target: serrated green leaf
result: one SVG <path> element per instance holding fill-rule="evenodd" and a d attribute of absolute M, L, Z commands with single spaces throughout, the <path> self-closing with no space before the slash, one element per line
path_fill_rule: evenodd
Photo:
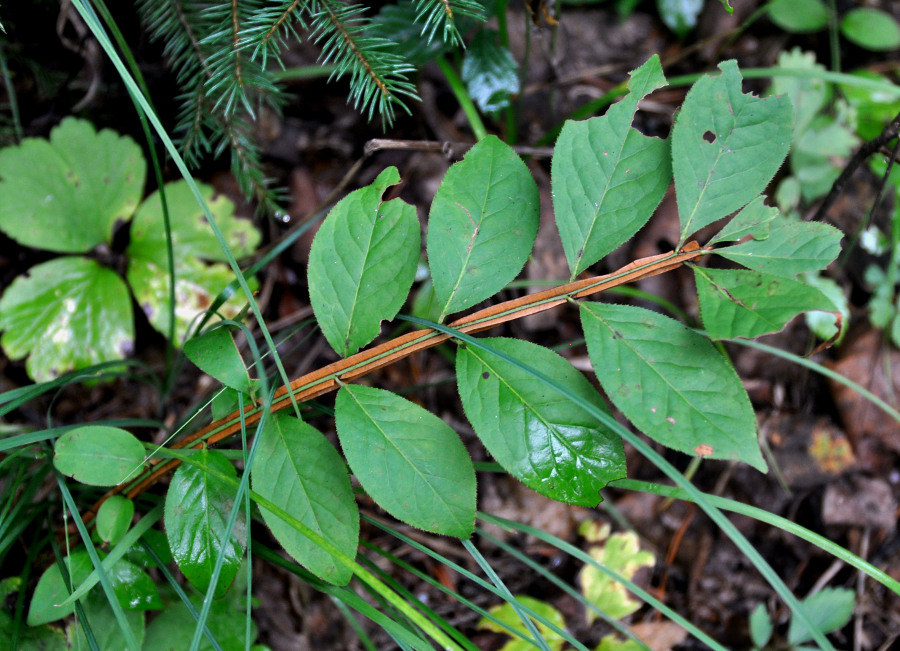
<path fill-rule="evenodd" d="M 215 298 L 235 277 L 228 265 L 208 262 L 227 260 L 202 210 L 185 182 L 181 181 L 165 186 L 169 207 L 176 280 L 175 287 L 176 344 L 180 344 L 198 317 L 207 311 Z M 165 234 L 159 192 L 149 196 L 140 207 L 132 225 L 131 239 L 127 252 L 129 259 L 127 278 L 137 301 L 155 329 L 165 336 L 169 333 L 169 284 Z M 251 254 L 259 242 L 260 234 L 249 220 L 234 218 L 234 204 L 223 195 L 213 198 L 214 189 L 198 183 L 201 192 L 236 258 Z M 235 318 L 244 305 L 245 297 L 237 292 L 217 310 L 225 318 Z M 256 285 L 252 278 L 249 283 L 252 290 Z"/>
<path fill-rule="evenodd" d="M 382 172 L 372 184 L 350 194 L 335 206 L 320 227 L 311 247 L 308 274 L 310 300 L 319 324 L 326 338 L 334 350 L 346 357 L 370 342 L 379 334 L 381 321 L 392 319 L 406 300 L 414 278 L 421 245 L 419 226 L 415 208 L 398 199 L 382 202 L 385 189 L 401 181 L 396 168 L 390 167 Z"/>
<path fill-rule="evenodd" d="M 519 93 L 520 85 L 518 67 L 514 58 L 507 48 L 498 44 L 497 31 L 483 27 L 466 49 L 461 71 L 462 78 L 473 101 L 486 113 L 493 113 L 509 107 L 512 96 Z"/>
<path fill-rule="evenodd" d="M 250 380 L 247 369 L 228 328 L 224 327 L 217 327 L 185 342 L 184 353 L 198 368 L 223 384 L 245 394 L 250 394 Z"/>
<path fill-rule="evenodd" d="M 696 27 L 698 16 L 704 5 L 704 0 L 656 0 L 658 12 L 663 21 L 679 38 L 684 38 Z"/>
<path fill-rule="evenodd" d="M 216 598 L 224 595 L 240 567 L 246 545 L 246 518 L 243 511 L 239 511 L 233 529 L 229 531 L 225 529 L 234 504 L 236 487 L 209 473 L 202 465 L 231 478 L 236 478 L 235 468 L 221 453 L 204 448 L 193 457 L 200 465 L 182 464 L 173 475 L 165 500 L 165 529 L 172 554 L 184 576 L 201 592 L 207 591 L 218 556 L 224 547 L 225 555 L 215 593 Z"/>
<path fill-rule="evenodd" d="M 359 516 L 346 466 L 335 449 L 322 434 L 303 421 L 283 413 L 273 413 L 260 434 L 258 455 L 265 462 L 254 464 L 251 476 L 254 491 L 279 507 L 328 540 L 346 555 L 355 558 L 359 532 Z M 260 506 L 263 518 L 275 537 L 292 557 L 322 579 L 338 585 L 346 584 L 351 578 L 350 570 L 336 563 L 332 557 L 275 515 Z"/>
<path fill-rule="evenodd" d="M 125 283 L 112 271 L 87 258 L 64 257 L 39 264 L 15 279 L 0 299 L 0 330 L 4 331 L 0 342 L 10 359 L 18 359 L 28 356 L 26 371 L 37 382 L 49 381 L 67 372 L 127 357 L 134 349 L 134 332 L 131 300 Z"/>
<path fill-rule="evenodd" d="M 642 602 L 631 597 L 623 584 L 591 565 L 585 565 L 579 573 L 578 578 L 585 599 L 611 618 L 620 619 L 633 613 L 641 607 Z M 588 553 L 603 566 L 616 572 L 627 579 L 632 581 L 636 572 L 642 568 L 654 566 L 655 560 L 652 552 L 641 550 L 637 535 L 630 531 L 611 535 L 603 545 L 592 546 Z M 597 616 L 593 609 L 586 607 L 586 617 L 591 624 Z"/>
<path fill-rule="evenodd" d="M 870 7 L 858 7 L 852 9 L 842 16 L 840 27 L 841 33 L 849 40 L 859 46 L 872 51 L 890 51 L 900 47 L 900 26 L 892 15 L 881 10 Z"/>
<path fill-rule="evenodd" d="M 113 228 L 117 220 L 128 220 L 133 214 L 143 192 L 146 173 L 146 163 L 138 146 L 132 139 L 105 129 L 98 133 L 89 122 L 69 117 L 51 131 L 50 140 L 27 138 L 19 146 L 0 149 L 0 229 L 22 245 L 57 252 L 86 252 L 103 242 L 111 242 Z"/>
<path fill-rule="evenodd" d="M 117 544 L 129 529 L 134 513 L 134 505 L 133 501 L 121 495 L 113 495 L 104 501 L 97 512 L 96 523 L 97 531 L 103 541 L 113 545 Z"/>
<path fill-rule="evenodd" d="M 840 241 L 843 235 L 838 229 L 824 223 L 791 221 L 784 219 L 771 223 L 768 238 L 760 240 L 754 239 L 736 245 L 718 249 L 717 254 L 751 269 L 771 275 L 794 279 L 797 274 L 824 269 L 840 252 Z"/>
<path fill-rule="evenodd" d="M 631 306 L 591 303 L 581 305 L 581 316 L 590 358 L 597 377 L 610 399 L 636 427 L 661 444 L 690 455 L 743 461 L 764 473 L 766 469 L 757 441 L 755 416 L 748 397 L 734 369 L 707 339 L 674 320 L 646 309 Z"/>
<path fill-rule="evenodd" d="M 88 425 L 69 430 L 56 441 L 54 448 L 54 464 L 60 472 L 82 483 L 95 486 L 113 486 L 135 477 L 142 471 L 146 456 L 144 448 L 140 441 L 129 432 L 115 427 L 99 425 Z"/>
<path fill-rule="evenodd" d="M 125 651 L 142 651 L 142 649 L 133 649 L 129 646 L 111 606 L 102 592 L 95 591 L 88 594 L 82 601 L 83 609 L 99 649 L 103 651 L 115 649 Z M 70 649 L 86 649 L 90 648 L 82 627 L 78 618 L 74 618 L 65 629 Z M 124 610 L 125 619 L 137 643 L 142 646 L 145 634 L 145 624 L 143 612 Z"/>
<path fill-rule="evenodd" d="M 672 135 L 673 170 L 681 225 L 681 243 L 698 230 L 740 208 L 762 192 L 784 161 L 791 143 L 793 116 L 790 100 L 786 97 L 759 98 L 741 91 L 741 76 L 736 62 L 732 60 L 719 63 L 721 74 L 715 77 L 705 76 L 694 84 L 677 116 Z"/>
<path fill-rule="evenodd" d="M 667 141 L 645 136 L 631 126 L 639 101 L 653 90 L 666 84 L 658 56 L 654 56 L 631 74 L 628 96 L 610 108 L 604 116 L 580 122 L 566 121 L 555 147 L 551 172 L 556 219 L 568 263 L 574 277 L 628 240 L 647 222 L 664 195 L 671 179 L 671 165 Z"/>
<path fill-rule="evenodd" d="M 494 136 L 488 136 L 470 149 L 464 160 L 453 165 L 448 171 L 432 203 L 427 236 L 427 252 L 436 294 L 441 305 L 441 321 L 447 315 L 469 307 L 494 295 L 519 273 L 527 260 L 537 233 L 539 210 L 538 188 L 526 166 L 514 151 Z"/>
<path fill-rule="evenodd" d="M 408 524 L 431 532 L 463 538 L 473 533 L 476 502 L 476 481 L 472 461 L 457 435 L 447 424 L 427 410 L 388 391 L 365 386 L 345 385 L 339 391 L 335 402 L 336 426 L 343 451 L 352 471 L 372 499 L 393 516 Z"/>
<path fill-rule="evenodd" d="M 764 196 L 759 196 L 747 205 L 724 226 L 720 232 L 709 241 L 708 246 L 716 243 L 737 241 L 746 236 L 749 236 L 756 240 L 764 240 L 769 237 L 771 222 L 780 215 L 777 208 L 766 206 Z"/>
<path fill-rule="evenodd" d="M 510 629 L 529 639 L 533 636 L 523 623 L 518 613 L 509 602 L 493 607 L 489 610 L 490 614 L 502 622 L 503 626 L 486 617 L 482 618 L 478 624 L 478 629 L 508 634 Z M 560 629 L 565 630 L 566 626 L 564 617 L 561 612 L 549 604 L 531 597 L 519 595 L 515 598 L 522 604 L 552 623 Z M 561 651 L 566 641 L 561 635 L 542 623 L 533 619 L 540 637 L 551 651 Z M 535 648 L 533 644 L 521 638 L 515 638 L 503 646 L 501 651 L 529 651 Z"/>
<path fill-rule="evenodd" d="M 771 20 L 780 28 L 791 33 L 808 33 L 818 31 L 825 28 L 828 22 L 828 9 L 821 0 L 775 0 L 767 5 L 767 9 Z"/>
<path fill-rule="evenodd" d="M 589 507 L 595 507 L 600 501 L 599 491 L 610 482 L 625 476 L 624 450 L 620 439 L 592 417 L 540 381 L 497 357 L 473 348 L 461 348 L 457 354 L 457 380 L 464 409 L 477 434 L 496 461 L 512 475 L 537 492 L 556 500 Z M 604 401 L 582 374 L 556 353 L 527 341 L 502 338 L 491 338 L 486 341 L 501 351 L 519 359 L 524 359 L 550 378 L 603 409 L 608 409 Z"/>
<path fill-rule="evenodd" d="M 704 328 L 712 339 L 729 339 L 739 337 L 751 338 L 780 330 L 799 313 L 811 310 L 826 310 L 832 307 L 831 301 L 815 288 L 798 281 L 747 270 L 705 269 L 696 266 L 694 270 Z"/>
<path fill-rule="evenodd" d="M 843 588 L 824 588 L 824 589 L 804 599 L 801 603 L 803 610 L 822 633 L 827 634 L 841 629 L 850 621 L 855 605 L 855 596 L 854 591 Z M 792 617 L 788 633 L 788 642 L 792 645 L 800 644 L 812 638 L 811 632 L 798 618 Z"/>

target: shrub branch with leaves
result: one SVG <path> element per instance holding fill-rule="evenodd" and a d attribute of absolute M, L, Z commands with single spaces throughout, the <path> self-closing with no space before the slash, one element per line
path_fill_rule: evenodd
<path fill-rule="evenodd" d="M 301 378 L 260 405 L 251 404 L 260 385 L 250 377 L 225 324 L 190 341 L 185 352 L 202 369 L 223 383 L 236 411 L 222 417 L 223 403 L 217 401 L 215 422 L 174 447 L 157 449 L 148 457 L 129 433 L 119 429 L 117 454 L 92 456 L 91 467 L 119 464 L 115 509 L 135 498 L 179 462 L 166 499 L 165 520 L 173 555 L 190 581 L 209 590 L 234 575 L 245 543 L 246 522 L 236 518 L 245 495 L 258 504 L 263 519 L 287 552 L 322 581 L 343 586 L 355 575 L 372 587 L 372 577 L 355 562 L 360 518 L 350 481 L 351 472 L 374 502 L 399 520 L 427 531 L 464 538 L 474 531 L 476 499 L 475 467 L 455 432 L 437 416 L 394 392 L 350 383 L 367 372 L 442 340 L 457 338 L 456 379 L 465 413 L 484 446 L 505 470 L 538 493 L 573 504 L 596 506 L 602 486 L 626 475 L 622 435 L 650 456 L 654 453 L 615 422 L 598 390 L 562 356 L 531 342 L 502 338 L 473 339 L 468 334 L 556 305 L 577 304 L 595 376 L 609 399 L 638 429 L 658 443 L 693 456 L 742 461 L 764 472 L 752 406 L 732 365 L 712 342 L 776 332 L 801 311 L 835 309 L 829 298 L 797 277 L 824 269 L 839 253 L 840 232 L 827 225 L 789 220 L 765 204 L 761 194 L 786 157 L 794 116 L 786 98 L 759 98 L 742 92 L 737 64 L 725 61 L 718 76 L 702 78 L 687 95 L 669 142 L 644 136 L 631 126 L 639 98 L 666 84 L 657 56 L 632 73 L 629 94 L 603 117 L 566 125 L 556 146 L 552 167 L 553 196 L 557 222 L 573 277 L 631 238 L 647 222 L 673 176 L 682 226 L 677 250 L 635 262 L 608 276 L 584 279 L 484 309 L 445 326 L 438 322 L 357 353 L 378 335 L 380 322 L 395 318 L 412 287 L 420 243 L 414 210 L 399 199 L 384 201 L 383 194 L 400 180 L 396 169 L 385 170 L 371 186 L 352 192 L 330 212 L 313 242 L 309 270 L 310 300 L 325 337 L 344 359 Z M 533 247 L 538 222 L 538 192 L 529 170 L 506 144 L 487 136 L 449 170 L 430 208 L 427 245 L 439 322 L 494 295 L 519 274 Z M 691 265 L 699 290 L 704 334 L 662 314 L 638 307 L 579 300 L 608 287 L 683 266 Z M 324 435 L 285 408 L 336 388 L 335 423 L 343 458 Z M 207 446 L 256 422 L 256 436 L 245 460 L 250 473 L 237 476 L 223 454 Z M 57 467 L 76 479 L 84 470 L 79 446 L 89 432 L 77 429 L 60 438 L 54 450 Z M 736 212 L 704 247 L 691 240 L 699 230 Z M 211 529 L 201 540 L 203 554 L 185 554 L 183 542 L 203 526 Z M 708 264 L 716 255 L 745 268 L 716 269 Z M 437 642 L 450 642 L 441 632 L 417 621 Z M 829 648 L 822 633 L 809 626 L 818 644 Z M 108 498 L 84 517 L 110 508 Z M 47 602 L 34 601 L 31 609 L 47 610 Z M 177 449 L 191 443 L 201 452 Z"/>

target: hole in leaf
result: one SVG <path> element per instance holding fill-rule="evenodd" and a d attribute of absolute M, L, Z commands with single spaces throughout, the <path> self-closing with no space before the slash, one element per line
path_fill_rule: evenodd
<path fill-rule="evenodd" d="M 716 136 L 712 131 L 708 130 L 702 136 L 703 140 L 709 143 L 714 143 L 716 140 Z"/>

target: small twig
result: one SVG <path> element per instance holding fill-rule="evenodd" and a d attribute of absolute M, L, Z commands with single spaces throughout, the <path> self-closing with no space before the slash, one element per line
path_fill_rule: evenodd
<path fill-rule="evenodd" d="M 900 133 L 900 112 L 892 121 L 887 125 L 879 136 L 863 144 L 860 148 L 848 162 L 838 178 L 834 182 L 830 191 L 813 216 L 811 221 L 822 221 L 837 198 L 844 190 L 846 183 L 860 165 L 873 154 L 879 151 Z"/>

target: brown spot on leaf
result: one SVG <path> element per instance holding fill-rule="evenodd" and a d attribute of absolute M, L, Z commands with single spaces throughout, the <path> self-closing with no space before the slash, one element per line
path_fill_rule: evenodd
<path fill-rule="evenodd" d="M 713 447 L 707 444 L 700 444 L 694 448 L 694 451 L 698 456 L 703 457 L 712 455 L 714 451 Z"/>

